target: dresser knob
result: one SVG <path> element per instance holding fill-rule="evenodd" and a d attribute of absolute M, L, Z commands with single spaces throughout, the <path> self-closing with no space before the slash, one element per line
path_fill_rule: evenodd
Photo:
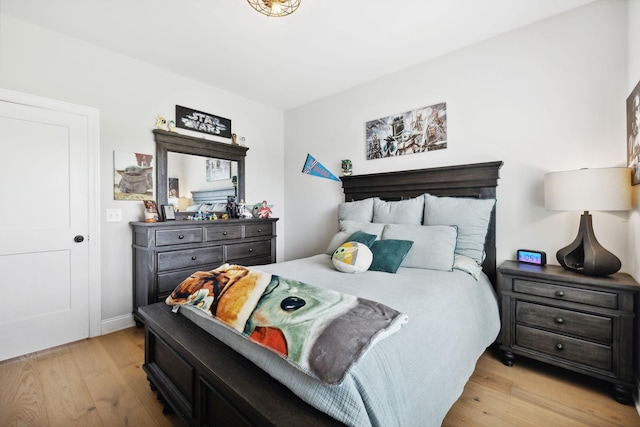
<path fill-rule="evenodd" d="M 555 319 L 555 322 L 558 324 L 562 324 L 564 323 L 564 319 L 560 317 L 559 317 Z"/>
<path fill-rule="evenodd" d="M 557 297 L 561 297 L 565 296 L 564 292 L 562 291 L 556 291 L 555 294 Z"/>
<path fill-rule="evenodd" d="M 227 231 L 224 231 L 222 234 L 225 236 L 228 234 Z"/>
<path fill-rule="evenodd" d="M 196 256 L 192 256 L 191 259 L 195 261 L 197 258 Z"/>
<path fill-rule="evenodd" d="M 564 350 L 564 348 L 563 344 L 559 343 L 557 343 L 556 346 L 555 346 L 558 351 L 560 351 Z"/>
<path fill-rule="evenodd" d="M 250 247 L 249 252 L 253 252 L 253 248 L 251 248 Z"/>
<path fill-rule="evenodd" d="M 262 233 L 262 229 L 258 228 L 260 229 L 256 230 L 260 233 L 261 231 Z"/>
<path fill-rule="evenodd" d="M 179 235 L 179 237 L 178 235 L 179 239 L 184 239 L 184 235 Z"/>

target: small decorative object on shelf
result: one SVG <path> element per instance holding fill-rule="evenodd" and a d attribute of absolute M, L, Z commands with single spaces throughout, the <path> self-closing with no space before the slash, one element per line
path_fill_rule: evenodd
<path fill-rule="evenodd" d="M 236 133 L 232 133 L 231 137 L 232 139 L 232 144 L 238 145 L 237 140 L 237 135 Z"/>
<path fill-rule="evenodd" d="M 166 130 L 167 121 L 165 117 L 161 115 L 157 115 L 159 116 L 156 116 L 156 121 L 155 128 L 157 129 Z"/>
<path fill-rule="evenodd" d="M 344 159 L 341 163 L 342 167 L 343 176 L 348 176 L 352 175 L 352 161 L 348 159 Z"/>
<path fill-rule="evenodd" d="M 159 216 L 157 204 L 154 200 L 145 200 L 143 201 L 145 209 L 144 213 L 145 217 L 145 222 L 155 222 L 159 221 Z"/>
<path fill-rule="evenodd" d="M 176 124 L 174 120 L 169 120 L 167 126 L 169 131 L 174 132 L 176 127 Z"/>
<path fill-rule="evenodd" d="M 267 203 L 266 199 L 262 201 L 262 205 L 258 210 L 258 218 L 270 218 L 272 213 L 272 211 L 267 204 Z"/>

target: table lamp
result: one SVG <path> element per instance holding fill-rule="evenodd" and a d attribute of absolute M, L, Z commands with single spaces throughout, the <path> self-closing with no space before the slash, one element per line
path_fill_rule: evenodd
<path fill-rule="evenodd" d="M 603 276 L 615 273 L 621 268 L 621 262 L 617 257 L 600 245 L 595 236 L 589 211 L 623 211 L 631 209 L 631 180 L 630 169 L 622 167 L 610 168 L 585 169 L 548 173 L 544 177 L 545 206 L 546 210 L 569 211 L 582 211 L 577 238 L 572 243 L 557 252 L 556 257 L 561 266 L 567 270 L 591 276 Z"/>

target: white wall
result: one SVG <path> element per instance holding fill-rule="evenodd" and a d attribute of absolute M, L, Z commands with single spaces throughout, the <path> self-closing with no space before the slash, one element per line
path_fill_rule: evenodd
<path fill-rule="evenodd" d="M 100 180 L 101 228 L 102 310 L 103 326 L 114 319 L 129 322 L 132 303 L 131 235 L 128 222 L 143 219 L 141 202 L 113 200 L 113 150 L 155 154 L 155 145 L 152 133 L 157 113 L 173 118 L 176 104 L 219 115 L 231 119 L 233 131 L 246 138 L 247 152 L 247 202 L 255 203 L 265 198 L 275 205 L 274 215 L 282 215 L 284 208 L 283 160 L 284 120 L 282 112 L 112 52 L 34 25 L 5 14 L 0 14 L 0 87 L 12 90 L 98 108 L 101 116 Z M 105 209 L 123 209 L 123 222 L 104 222 Z M 284 228 L 280 228 L 278 240 L 279 252 L 282 253 Z"/>
<path fill-rule="evenodd" d="M 285 193 L 288 219 L 287 235 L 301 237 L 287 241 L 285 259 L 323 252 L 336 226 L 336 205 L 343 201 L 340 183 L 300 174 L 307 151 L 338 175 L 341 159 L 352 159 L 354 174 L 358 174 L 500 160 L 504 161 L 498 188 L 497 262 L 512 258 L 519 247 L 546 251 L 551 263 L 556 263 L 555 252 L 575 239 L 580 213 L 545 211 L 543 204 L 543 176 L 545 172 L 588 167 L 624 166 L 626 162 L 625 124 L 626 74 L 626 1 L 600 1 L 489 40 L 285 113 Z M 365 160 L 365 121 L 441 102 L 447 102 L 448 149 L 387 159 Z M 627 215 L 594 212 L 594 229 L 601 244 L 621 258 L 625 271 L 630 264 L 627 249 Z"/>

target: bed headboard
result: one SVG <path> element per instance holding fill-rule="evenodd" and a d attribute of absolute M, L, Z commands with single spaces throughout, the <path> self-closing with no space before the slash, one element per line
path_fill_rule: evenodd
<path fill-rule="evenodd" d="M 496 189 L 499 176 L 499 170 L 503 163 L 502 161 L 450 166 L 424 169 L 346 176 L 341 178 L 346 201 L 362 200 L 371 197 L 379 197 L 384 200 L 390 201 L 414 197 L 427 193 L 438 196 L 468 197 L 479 198 L 496 198 Z M 495 287 L 496 281 L 496 216 L 494 207 L 485 243 L 486 256 L 483 266 L 483 270 Z"/>

